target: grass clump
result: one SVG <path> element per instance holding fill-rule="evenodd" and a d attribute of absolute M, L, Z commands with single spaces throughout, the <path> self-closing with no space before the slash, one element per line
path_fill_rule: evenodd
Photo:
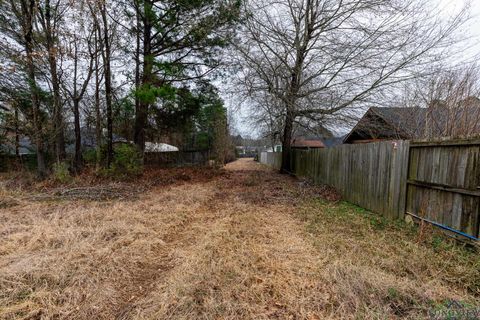
<path fill-rule="evenodd" d="M 52 176 L 55 181 L 62 183 L 66 183 L 71 182 L 72 178 L 69 171 L 69 167 L 68 163 L 64 162 L 58 162 L 53 165 L 53 167 Z"/>
<path fill-rule="evenodd" d="M 114 156 L 110 168 L 103 170 L 104 175 L 114 178 L 121 179 L 127 179 L 135 177 L 141 175 L 143 172 L 143 161 L 141 153 L 136 146 L 128 144 L 120 144 L 115 148 L 114 152 Z"/>

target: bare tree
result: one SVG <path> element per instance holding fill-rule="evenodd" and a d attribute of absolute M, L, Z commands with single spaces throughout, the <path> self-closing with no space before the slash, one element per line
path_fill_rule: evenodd
<path fill-rule="evenodd" d="M 242 36 L 243 44 L 237 46 L 240 62 L 243 66 L 241 81 L 248 86 L 248 92 L 263 92 L 278 100 L 280 109 L 277 113 L 283 118 L 282 142 L 283 148 L 282 172 L 290 171 L 290 148 L 295 122 L 312 121 L 321 122 L 330 117 L 337 117 L 365 101 L 381 89 L 416 76 L 433 57 L 438 58 L 439 49 L 451 45 L 453 32 L 466 20 L 466 8 L 446 23 L 442 23 L 428 5 L 428 1 L 418 0 L 395 1 L 389 0 L 348 0 L 344 1 L 324 0 L 274 0 L 268 1 L 252 1 L 247 4 L 249 15 L 245 22 Z"/>
<path fill-rule="evenodd" d="M 62 0 L 56 0 L 54 1 L 46 0 L 40 2 L 38 13 L 39 17 L 39 21 L 44 35 L 44 45 L 47 52 L 49 72 L 53 96 L 53 132 L 55 139 L 55 153 L 57 162 L 62 160 L 66 157 L 65 150 L 64 123 L 62 112 L 63 110 L 60 88 L 60 80 L 58 74 L 58 64 L 59 42 L 58 44 L 60 24 L 63 17 L 66 7 L 62 5 Z"/>
<path fill-rule="evenodd" d="M 111 29 L 109 19 L 107 4 L 104 0 L 91 0 L 87 2 L 92 16 L 94 20 L 94 25 L 97 30 L 97 34 L 101 40 L 101 44 L 100 48 L 103 65 L 103 73 L 105 93 L 106 114 L 107 126 L 107 167 L 110 167 L 113 157 L 113 115 L 112 111 L 113 97 L 112 72 L 111 63 L 112 47 L 111 49 L 112 40 Z"/>
<path fill-rule="evenodd" d="M 68 94 L 69 100 L 68 100 L 72 105 L 74 117 L 75 147 L 74 162 L 74 168 L 77 172 L 81 169 L 83 160 L 82 159 L 81 119 L 80 105 L 85 95 L 93 73 L 93 69 L 95 58 L 97 54 L 92 47 L 92 41 L 94 30 L 91 30 L 90 34 L 83 39 L 76 34 L 73 35 L 69 45 L 68 54 L 73 62 L 72 79 L 72 83 L 67 85 L 66 82 L 63 83 L 65 92 Z M 88 51 L 82 51 L 80 47 L 80 42 L 86 44 L 87 48 L 84 48 Z"/>
<path fill-rule="evenodd" d="M 107 131 L 107 168 L 109 168 L 113 159 L 113 125 L 112 102 L 113 92 L 112 85 L 111 62 L 111 43 L 109 22 L 107 18 L 107 7 L 105 1 L 99 1 L 98 6 L 101 17 L 103 32 L 103 49 L 102 54 L 104 73 L 105 94 L 106 102 Z"/>
<path fill-rule="evenodd" d="M 403 89 L 390 99 L 395 107 L 395 116 L 398 123 L 408 124 L 410 131 L 407 138 L 423 138 L 432 139 L 444 137 L 466 137 L 480 135 L 480 79 L 479 68 L 475 65 L 468 64 L 454 67 L 443 67 L 436 69 L 429 75 L 404 84 Z"/>
<path fill-rule="evenodd" d="M 268 140 L 273 150 L 277 144 L 281 139 L 282 132 L 284 125 L 284 118 L 281 113 L 282 108 L 279 105 L 280 101 L 271 96 L 267 94 L 259 95 L 256 100 L 257 104 L 253 111 L 254 123 L 258 130 L 260 129 L 262 138 L 264 138 Z"/>
<path fill-rule="evenodd" d="M 429 81 L 426 92 L 420 93 L 428 107 L 425 119 L 425 126 L 424 137 L 428 138 L 441 137 L 466 137 L 480 134 L 480 80 L 478 70 L 474 65 L 456 70 L 444 72 Z"/>
<path fill-rule="evenodd" d="M 102 118 L 100 104 L 100 88 L 101 82 L 100 71 L 99 54 L 101 45 L 100 42 L 99 29 L 96 24 L 97 20 L 94 20 L 95 25 L 94 30 L 94 43 L 96 55 L 95 56 L 95 98 L 94 102 L 95 110 L 95 128 L 96 150 L 96 171 L 98 172 L 101 167 L 101 156 L 102 134 Z"/>

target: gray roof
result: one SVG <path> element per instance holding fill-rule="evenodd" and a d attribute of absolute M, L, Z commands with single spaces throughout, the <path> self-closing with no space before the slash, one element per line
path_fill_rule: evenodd
<path fill-rule="evenodd" d="M 427 108 L 413 107 L 373 107 L 369 109 L 384 120 L 384 121 L 391 126 L 383 128 L 385 135 L 393 134 L 403 138 L 409 138 L 421 135 L 423 131 L 424 126 L 427 113 Z"/>
<path fill-rule="evenodd" d="M 440 100 L 433 101 L 428 108 L 412 107 L 393 107 L 388 108 L 380 107 L 371 107 L 347 136 L 344 140 L 345 143 L 361 140 L 390 139 L 402 139 L 421 138 L 426 136 L 433 137 L 477 136 L 480 132 L 480 100 L 475 97 L 471 97 L 454 104 L 449 104 Z"/>
<path fill-rule="evenodd" d="M 373 139 L 407 139 L 420 136 L 423 134 L 424 127 L 427 110 L 426 108 L 412 107 L 371 107 L 359 121 L 349 134 L 344 138 L 344 142 L 347 143 L 352 140 Z"/>

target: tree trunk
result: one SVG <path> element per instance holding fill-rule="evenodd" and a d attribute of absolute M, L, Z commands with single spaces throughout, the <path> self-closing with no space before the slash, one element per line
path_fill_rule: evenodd
<path fill-rule="evenodd" d="M 111 164 L 113 157 L 113 130 L 112 107 L 112 95 L 111 72 L 111 58 L 109 34 L 107 15 L 106 10 L 107 10 L 105 2 L 103 3 L 100 10 L 102 18 L 103 25 L 103 29 L 104 37 L 103 35 L 104 46 L 105 50 L 102 56 L 104 60 L 105 89 L 106 97 L 106 104 L 107 126 L 107 168 L 109 168 Z"/>
<path fill-rule="evenodd" d="M 150 16 L 151 16 L 152 5 L 151 1 L 144 1 L 143 35 L 143 72 L 141 80 L 141 84 L 144 89 L 149 89 L 152 83 L 153 59 L 152 55 L 151 40 L 152 24 Z M 145 147 L 145 128 L 147 124 L 147 120 L 149 104 L 145 99 L 140 99 L 136 112 L 134 136 L 134 142 L 142 153 L 143 154 Z"/>
<path fill-rule="evenodd" d="M 74 118 L 75 143 L 74 167 L 74 168 L 77 173 L 81 170 L 82 166 L 82 154 L 81 137 L 80 116 L 80 112 L 79 107 L 80 101 L 78 98 L 74 98 L 73 104 Z"/>
<path fill-rule="evenodd" d="M 141 28 L 140 13 L 140 6 L 139 1 L 135 1 L 136 19 L 136 38 L 135 61 L 135 93 L 136 91 L 135 98 L 135 109 L 136 113 L 140 112 L 140 100 L 138 94 L 137 94 L 140 87 L 140 80 L 141 82 L 140 73 L 140 66 L 141 62 L 140 59 L 141 49 L 141 45 L 140 40 L 141 42 L 140 32 Z M 135 133 L 134 136 L 135 138 Z"/>
<path fill-rule="evenodd" d="M 56 52 L 54 36 L 54 31 L 51 25 L 51 15 L 50 0 L 46 0 L 45 5 L 45 26 L 46 46 L 48 53 L 48 59 L 50 71 L 53 94 L 54 109 L 53 112 L 53 126 L 55 141 L 55 153 L 57 162 L 63 161 L 66 157 L 65 148 L 64 130 L 59 82 L 57 70 Z"/>
<path fill-rule="evenodd" d="M 25 42 L 26 60 L 27 74 L 29 85 L 32 105 L 33 123 L 33 139 L 36 146 L 37 164 L 37 174 L 40 179 L 44 179 L 46 176 L 46 169 L 42 131 L 42 127 L 40 111 L 40 104 L 38 96 L 38 88 L 36 83 L 35 70 L 33 58 L 33 47 L 34 43 L 33 34 L 33 18 L 37 8 L 36 0 L 21 1 L 22 9 L 22 13 L 25 19 L 23 29 Z"/>
<path fill-rule="evenodd" d="M 15 124 L 14 122 L 15 128 L 15 154 L 17 161 L 20 161 L 20 154 L 19 150 L 20 146 L 19 124 L 19 118 L 18 109 L 16 105 L 15 107 L 14 114 L 15 120 Z"/>
<path fill-rule="evenodd" d="M 98 49 L 98 30 L 96 27 L 95 34 L 95 50 L 96 54 L 95 59 L 95 103 L 96 125 L 96 171 L 98 172 L 101 167 L 101 160 L 102 154 L 101 156 L 102 133 L 101 114 L 100 109 L 100 91 L 99 93 L 100 87 L 99 72 Z"/>
<path fill-rule="evenodd" d="M 81 169 L 82 164 L 81 153 L 81 143 L 80 120 L 80 114 L 79 105 L 81 98 L 77 87 L 78 71 L 78 53 L 77 40 L 75 37 L 74 46 L 74 57 L 73 86 L 73 93 L 71 97 L 73 101 L 74 126 L 75 144 L 74 158 L 73 167 L 75 172 L 78 173 Z"/>
<path fill-rule="evenodd" d="M 282 156 L 281 173 L 292 173 L 291 162 L 291 145 L 293 129 L 293 125 L 294 117 L 291 111 L 287 111 L 287 114 L 285 119 L 285 123 L 283 135 L 282 148 Z"/>

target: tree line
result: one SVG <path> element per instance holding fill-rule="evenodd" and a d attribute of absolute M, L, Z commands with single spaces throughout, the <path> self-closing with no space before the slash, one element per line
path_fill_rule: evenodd
<path fill-rule="evenodd" d="M 67 155 L 69 132 L 73 131 L 73 154 L 72 167 L 76 172 L 82 169 L 82 136 L 85 125 L 95 129 L 97 167 L 110 167 L 114 153 L 114 135 L 120 135 L 134 142 L 140 152 L 144 152 L 146 139 L 154 141 L 176 132 L 183 133 L 182 144 L 203 143 L 195 132 L 207 134 L 214 132 L 225 134 L 226 130 L 215 128 L 221 125 L 226 126 L 226 111 L 217 89 L 211 82 L 221 63 L 217 57 L 233 36 L 233 29 L 239 17 L 240 2 L 234 1 L 81 0 L 1 0 L 0 5 L 0 37 L 4 45 L 0 50 L 0 95 L 3 132 L 10 131 L 30 138 L 35 148 L 38 176 L 46 177 L 50 163 L 66 161 Z"/>
<path fill-rule="evenodd" d="M 95 129 L 97 167 L 109 166 L 112 161 L 115 136 L 120 135 L 134 142 L 140 153 L 145 152 L 145 141 L 175 136 L 183 143 L 211 145 L 212 135 L 226 133 L 226 111 L 218 90 L 230 90 L 239 106 L 248 106 L 251 125 L 271 142 L 281 141 L 283 150 L 282 171 L 289 172 L 291 142 L 296 129 L 308 130 L 352 121 L 366 105 L 389 99 L 409 83 L 421 83 L 421 79 L 431 78 L 450 56 L 451 50 L 459 41 L 458 32 L 470 17 L 468 4 L 456 13 L 447 14 L 435 6 L 432 0 L 175 0 L 77 0 L 1 0 L 0 5 L 0 32 L 4 45 L 0 49 L 0 105 L 5 123 L 12 129 L 30 137 L 36 148 L 39 176 L 46 176 L 48 154 L 57 162 L 65 161 L 67 131 L 73 128 L 74 136 L 73 168 L 77 171 L 82 167 L 82 127 L 88 125 Z"/>

